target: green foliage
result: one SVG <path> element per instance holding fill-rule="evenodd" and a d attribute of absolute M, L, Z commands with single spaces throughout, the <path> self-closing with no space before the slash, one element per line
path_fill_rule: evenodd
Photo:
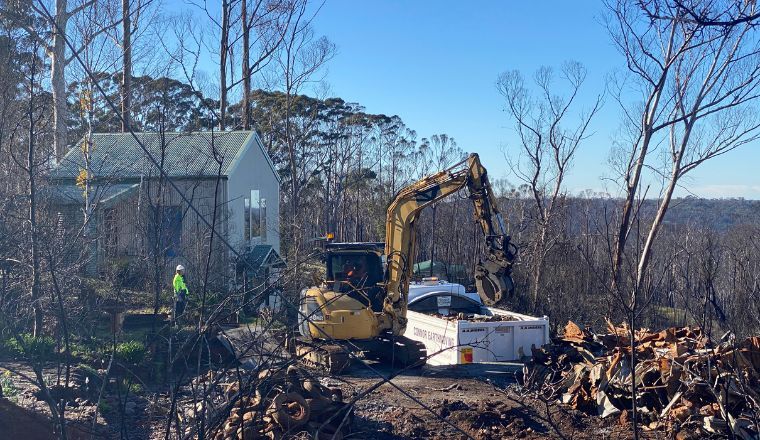
<path fill-rule="evenodd" d="M 242 313 L 239 317 L 239 324 L 244 325 L 252 324 L 256 324 L 258 321 L 258 317 L 254 315 L 250 315 Z"/>
<path fill-rule="evenodd" d="M 141 395 L 145 392 L 142 384 L 138 382 L 139 383 L 132 382 L 131 376 L 121 375 L 123 376 L 118 377 L 115 384 L 119 394 L 122 395 Z M 111 389 L 111 392 L 117 392 L 117 390 Z"/>
<path fill-rule="evenodd" d="M 0 378 L 0 388 L 2 391 L 2 396 L 12 399 L 18 394 L 18 390 L 14 384 L 11 379 L 11 375 L 10 371 L 5 371 Z"/>
<path fill-rule="evenodd" d="M 142 394 L 144 390 L 142 384 L 133 382 L 130 377 L 123 376 L 118 378 L 116 382 L 116 387 L 118 388 L 118 392 L 122 395 L 138 395 Z M 112 389 L 111 392 L 116 392 L 116 390 Z"/>
<path fill-rule="evenodd" d="M 100 413 L 105 414 L 109 413 L 112 409 L 110 405 L 105 401 L 101 401 L 98 405 L 98 409 Z"/>
<path fill-rule="evenodd" d="M 86 364 L 80 364 L 76 367 L 81 370 L 83 374 L 87 376 L 94 377 L 98 377 L 100 374 L 96 369 Z"/>
<path fill-rule="evenodd" d="M 53 359 L 56 354 L 55 349 L 55 342 L 52 337 L 47 336 L 35 337 L 30 334 L 22 334 L 19 340 L 15 338 L 11 338 L 5 341 L 3 345 L 6 352 L 14 356 L 24 357 L 34 362 L 41 362 Z"/>
<path fill-rule="evenodd" d="M 122 257 L 109 262 L 110 267 L 108 272 L 112 275 L 109 281 L 115 286 L 130 289 L 139 289 L 144 288 L 146 277 L 145 267 L 140 264 L 136 259 L 128 257 Z"/>
<path fill-rule="evenodd" d="M 116 346 L 115 355 L 116 360 L 126 365 L 135 366 L 140 365 L 145 358 L 147 352 L 144 344 L 138 341 L 128 341 L 119 344 Z"/>
<path fill-rule="evenodd" d="M 71 342 L 70 347 L 71 355 L 76 358 L 88 360 L 92 359 L 93 350 L 85 344 L 76 342 Z"/>
<path fill-rule="evenodd" d="M 16 352 L 13 345 L 12 344 L 11 339 L 3 339 L 5 340 L 0 340 L 0 355 L 5 356 L 18 356 L 19 353 Z"/>
<path fill-rule="evenodd" d="M 83 294 L 97 298 L 113 298 L 115 294 L 112 284 L 96 278 L 85 278 L 87 277 L 81 279 L 82 283 Z"/>
<path fill-rule="evenodd" d="M 191 86 L 180 81 L 166 77 L 134 76 L 132 80 L 133 122 L 136 131 L 158 131 L 162 129 L 169 131 L 191 131 L 207 129 L 213 126 L 213 109 L 219 106 L 215 101 L 205 97 Z M 116 113 L 112 112 L 103 99 L 96 99 L 93 103 L 93 130 L 97 132 L 118 132 L 121 124 Z M 118 101 L 121 76 L 117 73 L 94 72 L 94 75 L 98 83 L 104 90 L 109 99 Z M 71 99 L 70 115 L 78 120 L 71 120 L 72 127 L 81 128 L 75 136 L 81 136 L 83 127 L 87 127 L 79 99 Z M 69 86 L 70 95 L 78 96 L 78 91 L 87 86 L 73 81 Z"/>
<path fill-rule="evenodd" d="M 138 395 L 142 393 L 143 392 L 143 388 L 141 384 L 137 383 L 133 383 L 129 384 L 128 390 L 130 394 Z"/>
<path fill-rule="evenodd" d="M 207 308 L 217 305 L 223 301 L 226 297 L 226 294 L 216 291 L 207 291 L 205 295 L 205 303 Z M 191 291 L 187 298 L 189 303 L 197 305 L 198 307 L 202 304 L 203 300 L 203 291 Z"/>
<path fill-rule="evenodd" d="M 110 358 L 112 347 L 110 339 L 110 332 L 104 332 L 103 338 L 91 338 L 81 339 L 70 344 L 71 353 L 74 358 L 82 362 L 90 364 L 97 364 Z"/>

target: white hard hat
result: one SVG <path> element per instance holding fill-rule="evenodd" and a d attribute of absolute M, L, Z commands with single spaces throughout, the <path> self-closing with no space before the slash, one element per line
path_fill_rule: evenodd
<path fill-rule="evenodd" d="M 180 264 L 181 265 L 177 265 L 176 269 L 177 271 L 184 270 L 185 270 L 185 267 L 184 266 Z"/>

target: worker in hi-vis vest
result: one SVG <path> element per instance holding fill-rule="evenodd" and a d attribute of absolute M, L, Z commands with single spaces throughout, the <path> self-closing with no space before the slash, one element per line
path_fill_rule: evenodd
<path fill-rule="evenodd" d="M 176 326 L 177 319 L 184 313 L 187 300 L 188 290 L 184 278 L 184 266 L 180 264 L 176 268 L 176 273 L 173 279 L 173 286 L 175 297 L 175 306 L 173 318 Z"/>

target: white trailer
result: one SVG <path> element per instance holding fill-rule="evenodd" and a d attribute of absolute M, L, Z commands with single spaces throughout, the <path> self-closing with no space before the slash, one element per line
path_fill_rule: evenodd
<path fill-rule="evenodd" d="M 427 363 L 431 365 L 452 365 L 469 363 L 511 361 L 521 361 L 531 356 L 531 347 L 537 348 L 549 343 L 549 323 L 547 317 L 538 318 L 480 305 L 480 313 L 457 316 L 455 308 L 456 298 L 464 296 L 472 301 L 472 294 L 462 295 L 454 289 L 445 289 L 437 292 L 426 291 L 422 296 L 417 293 L 418 301 L 428 298 L 435 301 L 438 310 L 426 313 L 409 310 L 407 314 L 408 322 L 405 336 L 424 343 L 429 357 Z"/>

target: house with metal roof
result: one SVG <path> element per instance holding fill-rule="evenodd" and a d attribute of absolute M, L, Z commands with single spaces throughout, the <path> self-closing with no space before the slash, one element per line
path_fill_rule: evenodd
<path fill-rule="evenodd" d="M 203 271 L 209 244 L 213 243 L 214 263 L 218 272 L 235 275 L 232 254 L 218 238 L 211 240 L 211 225 L 237 252 L 245 252 L 259 245 L 265 245 L 278 255 L 280 248 L 279 223 L 280 178 L 258 135 L 252 131 L 225 132 L 93 134 L 89 146 L 83 141 L 68 152 L 50 173 L 49 205 L 67 229 L 81 228 L 86 207 L 91 209 L 96 239 L 97 271 L 104 272 L 109 262 L 126 259 L 138 261 L 160 256 L 169 274 L 176 263 L 186 265 L 189 278 Z"/>

